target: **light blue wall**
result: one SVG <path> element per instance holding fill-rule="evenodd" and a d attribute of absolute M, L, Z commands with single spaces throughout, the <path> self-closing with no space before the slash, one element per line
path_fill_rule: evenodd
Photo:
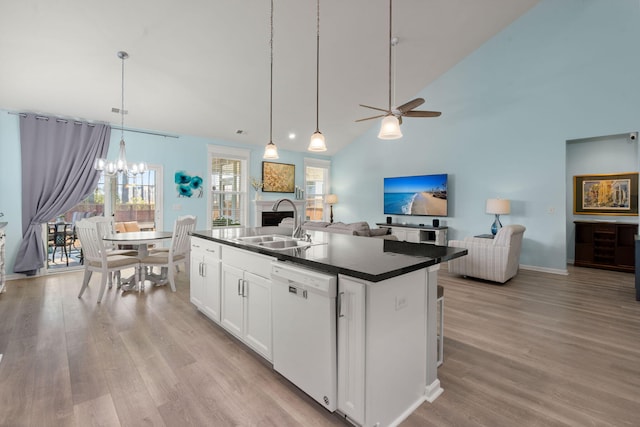
<path fill-rule="evenodd" d="M 425 119 L 407 118 L 402 126 L 404 138 L 393 141 L 381 141 L 376 138 L 378 123 L 363 137 L 346 147 L 333 158 L 332 192 L 339 195 L 341 203 L 334 207 L 336 219 L 343 221 L 366 220 L 371 223 L 383 221 L 382 194 L 383 177 L 448 172 L 450 180 L 450 215 L 443 222 L 450 227 L 450 238 L 459 238 L 488 232 L 493 219 L 484 212 L 486 198 L 499 197 L 512 200 L 512 214 L 501 217 L 503 224 L 519 223 L 527 226 L 520 264 L 562 271 L 566 270 L 566 200 L 572 194 L 565 184 L 566 140 L 623 133 L 640 128 L 640 86 L 637 71 L 640 67 L 639 6 L 637 0 L 545 0 L 469 56 L 419 94 L 427 100 L 422 108 L 443 111 L 441 118 Z M 427 223 L 431 217 L 404 217 L 409 223 Z"/>
<path fill-rule="evenodd" d="M 178 198 L 174 181 L 174 173 L 178 170 L 185 170 L 202 176 L 205 180 L 205 191 L 211 187 L 207 175 L 208 145 L 229 146 L 248 149 L 251 153 L 249 175 L 261 178 L 263 147 L 254 145 L 234 143 L 227 141 L 187 136 L 182 136 L 178 139 L 134 132 L 124 132 L 128 161 L 145 161 L 150 164 L 162 165 L 164 174 L 163 179 L 163 199 L 164 229 L 171 229 L 175 220 L 178 216 L 190 214 L 198 216 L 197 228 L 202 229 L 209 228 L 206 221 L 207 205 L 207 197 L 199 198 Z M 0 109 L 0 211 L 6 215 L 0 220 L 9 222 L 6 241 L 7 273 L 12 274 L 16 255 L 22 238 L 21 219 L 21 163 L 18 116 Z M 280 158 L 274 162 L 295 164 L 296 168 L 296 185 L 303 187 L 304 179 L 304 157 L 325 159 L 329 157 L 280 150 Z M 121 135 L 119 131 L 113 130 L 111 137 L 108 158 L 116 158 Z M 269 193 L 263 197 L 266 201 L 281 197 L 293 198 L 293 194 Z M 250 224 L 253 224 L 253 205 L 250 205 Z M 254 190 L 250 188 L 249 201 L 256 197 Z M 180 210 L 174 210 L 174 205 L 180 205 Z"/>

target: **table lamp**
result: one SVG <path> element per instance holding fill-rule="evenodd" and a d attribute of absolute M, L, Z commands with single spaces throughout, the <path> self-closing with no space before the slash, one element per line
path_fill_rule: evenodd
<path fill-rule="evenodd" d="M 328 194 L 326 197 L 326 203 L 330 205 L 330 223 L 333 223 L 333 205 L 337 203 L 338 203 L 338 196 L 335 194 Z"/>
<path fill-rule="evenodd" d="M 499 215 L 504 214 L 510 214 L 510 201 L 505 199 L 500 199 L 496 198 L 494 199 L 487 199 L 486 204 L 486 213 L 495 215 L 495 219 L 491 227 L 491 231 L 493 235 L 496 235 L 499 229 L 503 227 L 499 219 Z"/>

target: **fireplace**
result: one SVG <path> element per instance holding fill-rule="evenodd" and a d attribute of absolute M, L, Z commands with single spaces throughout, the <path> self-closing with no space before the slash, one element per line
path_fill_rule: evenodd
<path fill-rule="evenodd" d="M 255 203 L 255 207 L 253 219 L 253 223 L 255 227 L 265 226 L 265 222 L 263 214 L 267 213 L 272 217 L 268 219 L 269 224 L 278 225 L 283 218 L 291 218 L 294 216 L 292 208 L 289 204 L 284 203 L 279 206 L 279 210 L 277 212 L 273 212 L 272 208 L 276 200 L 258 200 L 251 203 Z M 292 200 L 297 209 L 299 217 L 304 218 L 305 210 L 305 200 Z M 274 216 L 270 215 L 272 214 L 277 214 Z"/>
<path fill-rule="evenodd" d="M 285 218 L 294 218 L 294 211 L 275 211 L 277 212 L 270 211 L 262 211 L 261 226 L 275 226 L 279 225 L 281 221 Z"/>

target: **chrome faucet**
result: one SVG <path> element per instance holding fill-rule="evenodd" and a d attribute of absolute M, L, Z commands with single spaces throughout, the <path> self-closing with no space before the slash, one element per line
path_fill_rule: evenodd
<path fill-rule="evenodd" d="M 272 211 L 277 211 L 279 207 L 282 202 L 288 202 L 293 207 L 294 213 L 294 226 L 292 234 L 292 238 L 300 238 L 302 234 L 302 230 L 301 225 L 299 221 L 297 209 L 294 202 L 291 200 L 286 198 L 282 198 L 277 200 L 272 207 Z"/>

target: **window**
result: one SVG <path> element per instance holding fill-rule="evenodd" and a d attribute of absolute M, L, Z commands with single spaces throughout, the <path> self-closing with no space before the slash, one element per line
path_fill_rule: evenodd
<path fill-rule="evenodd" d="M 88 197 L 64 214 L 50 220 L 46 229 L 47 255 L 47 269 L 56 270 L 67 268 L 67 258 L 69 268 L 80 266 L 81 258 L 81 246 L 75 231 L 75 223 L 83 218 L 93 216 L 108 216 L 113 214 L 115 222 L 136 221 L 142 230 L 162 229 L 162 210 L 155 208 L 161 204 L 161 181 L 155 181 L 162 176 L 162 167 L 149 164 L 149 170 L 142 174 L 131 176 L 120 174 L 110 177 L 101 174 L 95 189 Z M 67 224 L 65 232 L 69 236 L 65 249 L 56 241 L 56 233 L 52 233 L 51 223 L 62 222 Z M 69 257 L 61 258 L 63 253 L 67 253 Z M 61 256 L 54 257 L 55 253 Z M 55 231 L 60 227 L 56 226 Z"/>
<path fill-rule="evenodd" d="M 156 220 L 155 216 L 156 208 L 156 170 L 150 168 L 146 172 L 133 176 L 118 174 L 116 179 L 111 180 L 112 192 L 116 196 L 112 199 L 115 207 L 114 212 L 115 221 L 119 222 L 136 221 L 142 229 L 152 230 L 156 228 Z"/>
<path fill-rule="evenodd" d="M 247 179 L 249 154 L 248 150 L 232 149 L 233 148 L 212 146 L 209 150 L 211 186 L 209 208 L 212 227 L 241 226 L 246 224 L 248 216 L 247 211 Z"/>
<path fill-rule="evenodd" d="M 305 188 L 306 208 L 305 219 L 311 221 L 328 221 L 328 213 L 325 212 L 324 204 L 325 197 L 329 192 L 329 179 L 330 163 L 329 161 L 314 159 L 305 159 Z"/>

